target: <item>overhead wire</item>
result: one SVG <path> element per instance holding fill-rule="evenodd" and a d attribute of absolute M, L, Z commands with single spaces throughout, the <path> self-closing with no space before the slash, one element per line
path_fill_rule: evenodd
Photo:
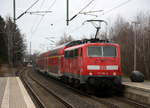
<path fill-rule="evenodd" d="M 89 6 L 94 0 L 92 0 L 87 4 L 77 13 L 69 20 L 71 21 L 72 20 L 79 14 Z M 74 32 L 73 30 L 77 30 L 81 28 L 80 27 L 84 26 L 82 25 L 79 26 L 75 28 L 76 29 L 70 30 Z M 85 2 L 84 1 L 84 3 L 85 3 Z"/>
<path fill-rule="evenodd" d="M 15 19 L 17 20 L 18 19 L 28 12 L 28 10 L 29 10 L 40 1 L 38 0 L 37 0 L 28 8 L 21 14 Z M 27 0 L 29 4 L 32 3 L 28 0 Z M 31 34 L 31 36 L 32 36 L 32 35 Z M 31 41 L 31 40 L 30 39 L 30 41 Z"/>
<path fill-rule="evenodd" d="M 66 16 L 64 16 L 54 21 L 55 25 L 56 24 L 64 20 Z M 86 2 L 90 0 L 85 0 L 79 7 L 82 5 L 84 5 L 86 3 L 88 3 Z M 73 12 L 72 10 L 71 12 Z"/>
<path fill-rule="evenodd" d="M 118 8 L 119 8 L 124 5 L 130 2 L 131 1 L 133 0 L 128 0 L 110 9 L 102 14 L 98 15 L 99 16 L 105 15 L 106 14 Z M 74 31 L 73 32 L 79 29 L 84 25 L 82 23 L 81 25 L 70 31 Z M 79 13 L 78 12 L 78 14 L 79 14 Z M 95 19 L 95 18 L 94 17 L 94 19 Z"/>
<path fill-rule="evenodd" d="M 133 0 L 128 0 L 124 2 L 110 9 L 99 15 L 98 16 L 106 15 L 107 14 L 114 10 L 119 8 L 125 5 L 131 1 Z"/>
<path fill-rule="evenodd" d="M 126 4 L 130 1 L 132 0 L 127 0 L 129 1 L 126 1 L 122 3 L 117 6 L 114 7 L 110 9 L 104 13 L 100 15 L 97 16 L 100 16 L 106 14 L 122 6 Z M 78 15 L 79 14 L 89 6 L 94 0 L 92 0 L 85 6 L 76 14 L 74 15 Z M 42 21 L 44 17 L 46 14 L 40 19 L 40 20 L 36 27 L 35 28 L 34 32 L 35 32 Z M 54 0 L 52 4 L 51 4 L 49 8 L 50 8 L 55 4 L 56 0 Z M 83 25 L 80 26 L 76 28 L 79 28 Z"/>
<path fill-rule="evenodd" d="M 16 20 L 23 16 L 23 15 L 27 13 L 27 11 L 33 7 L 39 0 L 37 0 L 28 8 L 21 14 L 16 18 Z"/>
<path fill-rule="evenodd" d="M 41 17 L 40 21 L 39 21 L 34 30 L 33 32 L 34 34 L 41 23 L 44 18 L 44 17 L 47 13 L 45 13 L 44 16 Z M 56 2 L 56 0 L 54 0 L 47 10 L 49 10 L 53 7 Z"/>
<path fill-rule="evenodd" d="M 64 20 L 65 16 L 62 17 L 55 21 L 57 23 L 59 23 Z M 43 18 L 41 18 L 38 24 L 36 25 L 39 25 L 41 23 L 42 19 Z M 87 0 L 83 3 L 81 4 L 84 4 L 88 1 L 90 0 Z M 85 6 L 82 10 L 87 7 L 87 4 L 86 7 Z M 92 0 L 92 1 L 93 1 L 94 0 Z M 89 4 L 89 3 L 88 2 L 88 4 Z"/>
<path fill-rule="evenodd" d="M 85 1 L 80 5 L 86 7 L 83 5 L 86 5 L 88 3 L 86 2 L 91 3 L 88 1 L 92 1 L 91 0 L 87 0 Z M 83 8 L 82 7 L 82 9 L 83 9 Z M 81 11 L 81 10 L 80 9 L 80 11 Z"/>
<path fill-rule="evenodd" d="M 35 25 L 36 20 L 38 16 L 36 16 L 34 20 L 34 22 L 32 26 L 30 32 L 31 30 L 31 34 Z M 39 8 L 40 11 L 42 7 L 45 2 L 45 0 L 43 0 Z"/>
<path fill-rule="evenodd" d="M 84 6 L 81 10 L 70 19 L 70 22 L 72 20 L 84 10 L 95 0 L 91 0 L 88 4 Z"/>
<path fill-rule="evenodd" d="M 83 7 L 79 12 L 80 12 L 87 8 L 94 0 L 92 0 L 87 4 L 85 4 L 87 5 Z M 62 17 L 62 18 L 57 20 L 57 22 L 55 21 L 57 24 L 59 20 L 59 22 L 64 20 L 64 17 Z M 90 0 L 86 0 L 83 4 L 84 4 L 88 1 Z"/>
<path fill-rule="evenodd" d="M 36 0 L 26 11 L 26 12 L 34 6 L 39 0 Z"/>
<path fill-rule="evenodd" d="M 84 13 L 89 13 L 90 12 L 91 13 L 90 15 L 92 16 L 98 17 L 97 14 L 92 14 L 93 13 L 103 12 L 103 10 L 102 9 L 99 9 L 95 11 L 82 12 L 81 14 L 84 14 L 84 15 L 89 15 L 89 14 L 84 14 Z M 93 10 L 95 6 L 97 3 L 96 3 L 96 0 L 94 1 L 95 3 L 93 3 L 93 6 L 89 10 Z M 116 2 L 116 1 L 120 1 L 120 0 L 114 0 Z M 98 0 L 97 1 L 98 1 Z"/>
<path fill-rule="evenodd" d="M 86 9 L 94 0 L 91 0 L 86 6 L 79 11 L 79 13 Z"/>

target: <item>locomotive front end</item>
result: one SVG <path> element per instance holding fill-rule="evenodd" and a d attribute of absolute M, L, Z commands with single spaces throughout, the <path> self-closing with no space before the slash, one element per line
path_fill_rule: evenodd
<path fill-rule="evenodd" d="M 121 75 L 122 77 L 120 58 L 120 46 L 118 44 L 108 43 L 95 43 L 93 44 L 89 44 L 86 49 L 87 51 L 85 62 L 85 73 L 87 77 L 88 75 L 87 81 L 90 85 L 94 85 L 98 86 L 101 85 L 121 84 Z"/>

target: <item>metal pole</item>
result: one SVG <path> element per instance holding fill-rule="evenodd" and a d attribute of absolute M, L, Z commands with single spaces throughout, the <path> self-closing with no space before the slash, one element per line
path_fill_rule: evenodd
<path fill-rule="evenodd" d="M 137 43 L 138 29 L 139 29 L 137 25 L 141 23 L 137 21 L 135 21 L 131 23 L 135 24 L 133 26 L 134 34 L 134 38 L 133 36 L 134 40 L 134 68 L 133 66 L 134 69 L 131 74 L 130 77 L 131 81 L 134 82 L 144 82 L 144 74 L 137 70 L 137 66 L 136 61 L 137 63 L 137 57 L 136 59 L 137 55 L 137 54 L 136 50 L 138 46 L 137 47 Z"/>
<path fill-rule="evenodd" d="M 67 0 L 66 7 L 66 17 L 67 27 L 69 24 L 69 0 Z"/>
<path fill-rule="evenodd" d="M 10 52 L 11 59 L 12 65 L 13 66 L 14 66 L 15 60 L 15 54 L 14 50 L 15 52 L 14 47 L 15 33 L 14 34 L 15 30 L 16 18 L 16 2 L 17 1 L 13 0 L 13 22 L 14 20 L 13 32 L 10 39 L 11 44 L 10 49 L 12 50 L 9 50 L 13 52 L 12 53 Z"/>
<path fill-rule="evenodd" d="M 15 25 L 16 23 L 16 2 L 17 1 L 13 0 L 13 18 Z"/>
<path fill-rule="evenodd" d="M 134 27 L 135 32 L 134 37 L 134 71 L 136 71 L 136 46 L 137 48 L 136 43 L 136 38 L 137 34 L 136 27 L 136 23 L 133 24 L 135 24 Z"/>
<path fill-rule="evenodd" d="M 31 61 L 31 41 L 30 43 L 30 63 Z"/>
<path fill-rule="evenodd" d="M 138 24 L 139 24 L 141 23 L 135 21 L 131 23 L 135 24 L 133 25 L 134 29 L 134 71 L 136 71 L 136 66 L 137 68 L 136 64 L 137 66 L 136 61 L 137 57 L 136 59 L 137 53 L 136 51 L 137 47 L 137 29 L 136 28 Z"/>

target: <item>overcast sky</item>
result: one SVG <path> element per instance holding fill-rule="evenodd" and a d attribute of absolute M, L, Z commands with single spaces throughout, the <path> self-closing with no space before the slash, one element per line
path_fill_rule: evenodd
<path fill-rule="evenodd" d="M 85 15 L 81 14 L 79 15 L 71 21 L 69 26 L 66 26 L 66 0 L 39 0 L 35 6 L 29 10 L 29 12 L 36 11 L 52 11 L 52 13 L 45 14 L 44 16 L 38 15 L 34 15 L 26 14 L 16 21 L 18 26 L 21 30 L 21 32 L 25 34 L 28 46 L 30 41 L 32 42 L 32 51 L 33 53 L 36 49 L 42 52 L 47 49 L 49 41 L 45 38 L 50 37 L 56 37 L 52 40 L 58 41 L 61 36 L 65 33 L 72 35 L 75 39 L 79 39 L 83 36 L 85 36 L 88 38 L 89 35 L 95 33 L 95 29 L 92 25 L 87 23 L 83 25 L 81 24 L 86 20 L 95 18 L 98 19 L 102 19 L 107 21 L 108 22 L 108 26 L 110 26 L 117 17 L 119 15 L 125 18 L 129 22 L 133 21 L 137 13 L 141 11 L 150 12 L 150 0 L 95 0 L 82 12 L 94 11 L 99 10 L 103 10 L 102 12 L 94 13 L 92 14 L 96 15 L 100 15 L 96 18 L 95 16 Z M 83 8 L 92 0 L 69 0 L 70 9 L 69 12 L 69 16 L 70 18 L 80 11 Z M 0 0 L 0 15 L 5 18 L 7 17 L 5 16 L 13 16 L 13 0 Z M 34 3 L 37 0 L 16 0 L 16 16 L 18 16 Z M 109 28 L 105 26 L 107 25 L 102 25 L 103 30 L 104 29 Z M 120 5 L 121 4 L 125 4 L 116 9 L 115 8 L 115 7 Z M 49 48 L 51 47 L 50 45 Z"/>

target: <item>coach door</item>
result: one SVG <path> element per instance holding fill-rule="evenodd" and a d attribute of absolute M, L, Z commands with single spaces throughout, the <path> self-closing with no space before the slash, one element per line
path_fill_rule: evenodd
<path fill-rule="evenodd" d="M 82 53 L 82 48 L 76 48 L 78 49 L 74 49 L 73 52 L 74 52 L 73 57 L 73 65 L 72 70 L 75 76 L 73 77 L 78 77 L 78 79 L 80 75 L 83 70 L 83 66 Z"/>
<path fill-rule="evenodd" d="M 63 74 L 61 72 L 61 66 L 62 60 L 62 56 L 59 56 L 58 59 L 58 75 L 59 75 Z"/>
<path fill-rule="evenodd" d="M 81 75 L 83 71 L 83 61 L 82 48 L 79 48 L 79 52 L 78 61 L 79 68 L 78 66 L 79 70 L 79 74 Z"/>

